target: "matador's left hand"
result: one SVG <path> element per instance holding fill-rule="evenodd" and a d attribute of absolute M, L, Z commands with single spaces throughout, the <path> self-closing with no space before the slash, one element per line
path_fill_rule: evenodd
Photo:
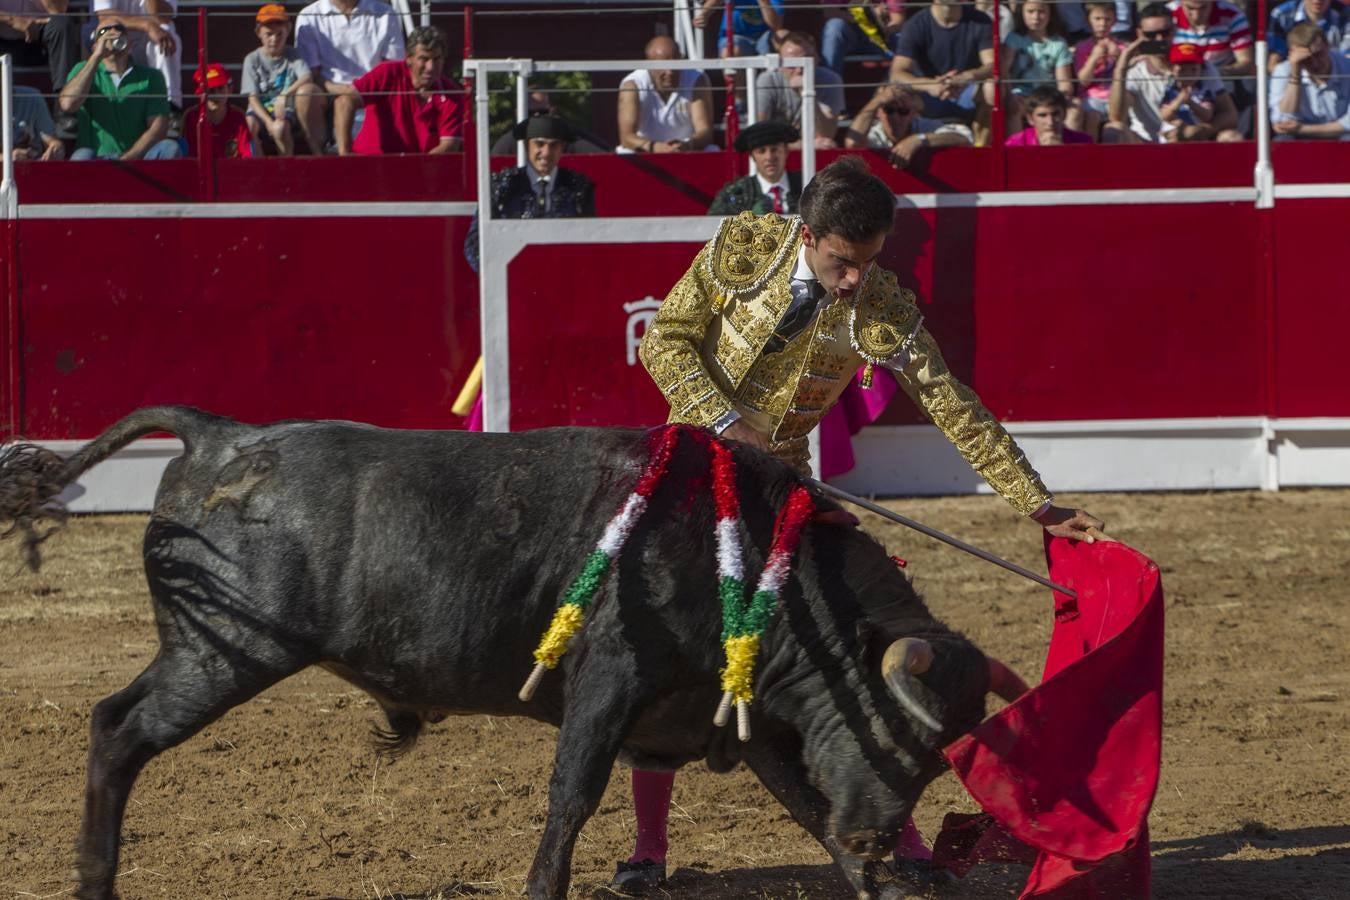
<path fill-rule="evenodd" d="M 1034 519 L 1054 536 L 1081 540 L 1091 544 L 1097 540 L 1113 540 L 1103 532 L 1105 528 L 1104 522 L 1081 509 L 1073 509 L 1058 507 L 1052 505 Z"/>

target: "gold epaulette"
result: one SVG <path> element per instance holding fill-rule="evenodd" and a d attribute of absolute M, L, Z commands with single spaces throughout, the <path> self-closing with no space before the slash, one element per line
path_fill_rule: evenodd
<path fill-rule="evenodd" d="M 784 217 L 771 213 L 760 216 L 746 211 L 723 220 L 711 244 L 711 250 L 705 258 L 707 274 L 716 293 L 715 305 L 719 310 L 727 299 L 756 291 L 788 260 L 789 253 L 796 245 L 795 238 L 801 228 L 798 217 Z"/>
<path fill-rule="evenodd" d="M 884 272 L 866 287 L 855 308 L 851 331 L 851 337 L 854 348 L 863 359 L 870 363 L 880 364 L 889 361 L 902 351 L 913 338 L 921 319 L 914 292 L 899 287 L 892 273 Z"/>

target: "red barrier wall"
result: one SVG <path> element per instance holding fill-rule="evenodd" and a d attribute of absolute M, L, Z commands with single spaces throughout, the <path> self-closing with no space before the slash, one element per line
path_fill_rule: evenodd
<path fill-rule="evenodd" d="M 188 402 L 254 421 L 292 417 L 343 417 L 409 428 L 454 426 L 448 407 L 478 351 L 477 283 L 461 257 L 467 218 L 390 215 L 382 208 L 346 219 L 303 207 L 309 202 L 464 200 L 473 188 L 462 157 L 225 162 L 204 174 L 196 162 L 20 164 L 17 250 L 6 250 L 5 310 L 0 335 L 9 359 L 0 396 L 0 437 L 88 438 L 132 408 L 145 403 Z M 973 384 L 996 415 L 1013 421 L 1254 415 L 1347 416 L 1350 400 L 1331 342 L 1350 322 L 1343 302 L 1350 276 L 1329 252 L 1328 234 L 1350 209 L 1350 199 L 1280 200 L 1274 211 L 1258 213 L 1250 203 L 1181 203 L 1136 193 L 1123 205 L 1050 205 L 1073 195 L 1043 196 L 1027 207 L 975 202 L 977 193 L 1031 189 L 1080 190 L 1248 187 L 1254 155 L 1252 146 L 1049 148 L 999 156 L 976 150 L 943 151 L 918 171 L 897 172 L 869 154 L 873 166 L 896 190 L 916 194 L 922 208 L 902 207 L 884 262 L 919 292 L 927 320 L 957 374 Z M 695 244 L 530 247 L 510 265 L 513 425 L 647 423 L 664 419 L 665 409 L 641 367 L 628 365 L 629 303 L 663 296 L 687 265 Z M 594 178 L 602 215 L 695 214 L 732 170 L 733 157 L 685 153 L 665 159 L 592 156 L 564 160 Z M 107 212 L 92 204 L 54 219 L 32 218 L 46 203 L 193 203 L 202 195 L 234 203 L 287 202 L 295 218 L 98 218 Z M 1345 160 L 1345 147 L 1276 147 L 1278 173 Z M 899 402 L 883 421 L 917 421 L 909 403 Z M 1265 299 L 1267 243 L 1275 295 Z"/>

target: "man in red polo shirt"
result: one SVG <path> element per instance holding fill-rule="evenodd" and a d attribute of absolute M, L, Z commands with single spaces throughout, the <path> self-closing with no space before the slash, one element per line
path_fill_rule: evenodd
<path fill-rule="evenodd" d="M 420 27 L 408 37 L 406 59 L 383 62 L 353 82 L 354 91 L 337 96 L 334 125 L 340 155 L 361 154 L 427 153 L 434 154 L 461 151 L 463 146 L 464 99 L 461 86 L 443 75 L 447 44 L 445 33 L 435 27 Z M 354 141 L 349 137 L 356 111 L 363 108 L 365 112 L 364 122 Z"/>

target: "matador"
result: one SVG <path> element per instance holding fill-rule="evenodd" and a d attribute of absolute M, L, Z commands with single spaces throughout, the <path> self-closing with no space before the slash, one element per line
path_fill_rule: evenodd
<path fill-rule="evenodd" d="M 1089 540 L 1104 523 L 1082 510 L 1060 508 L 1015 442 L 969 387 L 953 376 L 925 325 L 914 295 L 876 263 L 894 223 L 894 193 L 854 155 L 823 168 L 801 193 L 800 218 L 745 212 L 725 220 L 666 298 L 644 336 L 639 352 L 644 365 L 670 404 L 669 421 L 702 426 L 773 453 L 809 475 L 808 435 L 862 367 L 865 386 L 875 367 L 885 367 L 973 467 L 1017 512 L 1033 518 L 1054 535 Z M 666 819 L 674 773 L 633 770 L 633 785 L 638 831 L 635 853 L 618 867 L 613 884 L 628 890 L 661 884 L 665 879 Z M 897 864 L 921 863 L 931 855 L 910 821 L 896 844 Z"/>

